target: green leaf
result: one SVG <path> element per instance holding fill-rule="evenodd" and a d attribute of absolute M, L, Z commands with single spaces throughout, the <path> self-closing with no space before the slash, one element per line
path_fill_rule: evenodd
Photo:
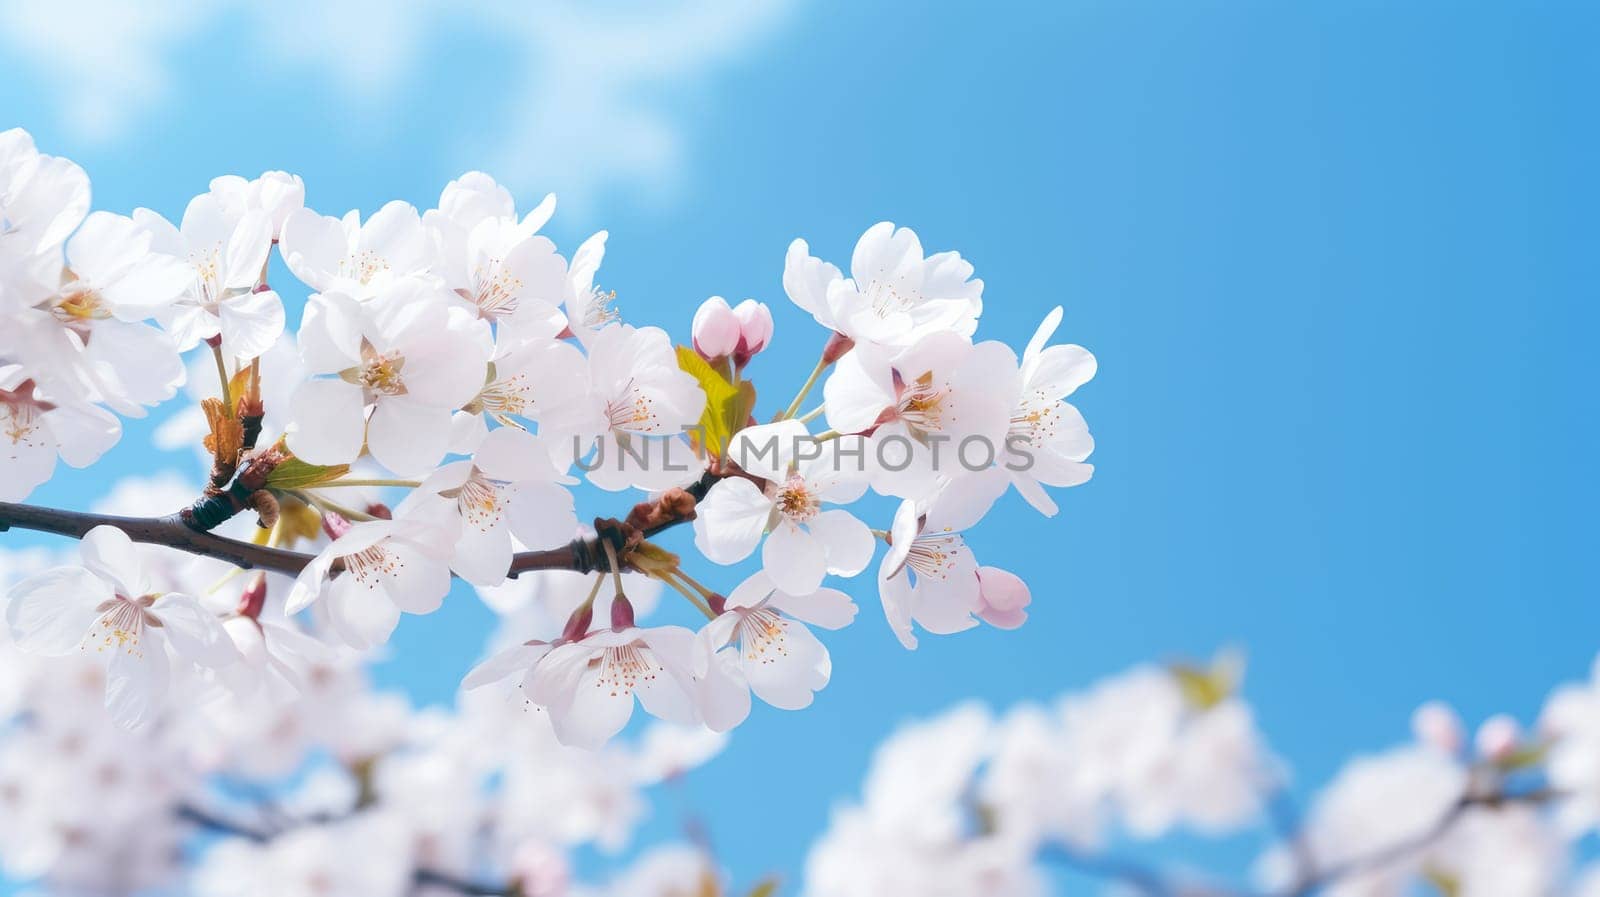
<path fill-rule="evenodd" d="M 721 455 L 731 436 L 744 423 L 744 415 L 739 414 L 743 406 L 741 390 L 732 384 L 690 347 L 678 346 L 676 351 L 680 368 L 693 377 L 705 392 L 706 404 L 699 422 L 703 447 L 710 453 Z"/>
<path fill-rule="evenodd" d="M 346 464 L 326 466 L 310 464 L 292 456 L 280 462 L 268 475 L 266 481 L 267 488 L 278 489 L 299 489 L 312 487 L 338 479 L 348 474 L 350 467 Z"/>

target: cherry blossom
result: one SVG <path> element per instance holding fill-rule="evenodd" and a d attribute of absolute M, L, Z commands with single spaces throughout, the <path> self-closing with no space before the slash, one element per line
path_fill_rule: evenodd
<path fill-rule="evenodd" d="M 88 650 L 106 656 L 106 706 L 113 720 L 132 728 L 151 723 L 160 712 L 174 664 L 222 668 L 238 658 L 215 618 L 206 613 L 196 599 L 186 594 L 155 592 L 132 541 L 118 529 L 102 525 L 87 533 L 80 544 L 82 567 L 58 567 L 24 580 L 12 589 L 6 611 L 7 626 L 19 649 L 54 657 Z"/>
<path fill-rule="evenodd" d="M 765 702 L 782 709 L 799 710 L 811 705 L 815 693 L 825 686 L 832 672 L 828 650 L 805 625 L 837 630 L 852 623 L 857 609 L 844 592 L 823 588 L 805 596 L 780 592 L 765 573 L 755 573 L 727 596 L 726 609 L 698 633 L 695 666 L 700 709 L 708 726 L 722 732 L 741 724 L 749 713 L 751 691 Z"/>
<path fill-rule="evenodd" d="M 252 358 L 268 352 L 284 329 L 284 309 L 276 293 L 265 289 L 257 291 L 271 248 L 273 222 L 266 211 L 247 211 L 231 221 L 220 202 L 210 194 L 203 194 L 190 201 L 178 229 L 150 209 L 136 209 L 133 218 L 152 235 L 152 247 L 170 255 L 187 259 L 193 269 L 193 284 L 162 317 L 167 330 L 183 352 L 203 341 L 220 335 L 224 352 L 230 357 Z"/>
<path fill-rule="evenodd" d="M 448 557 L 461 521 L 441 503 L 418 501 L 397 510 L 394 519 L 354 523 L 318 554 L 299 575 L 286 605 L 290 615 L 316 604 L 324 622 L 335 636 L 352 647 L 369 647 L 386 641 L 403 613 L 428 614 L 439 608 L 450 585 Z"/>
<path fill-rule="evenodd" d="M 946 332 L 971 337 L 982 309 L 982 281 L 972 279 L 973 267 L 956 253 L 946 252 L 924 257 L 922 245 L 913 231 L 882 221 L 865 232 L 856 245 L 851 262 L 851 278 L 844 278 L 838 268 L 810 256 L 806 242 L 796 239 L 789 248 L 784 275 L 784 287 L 791 301 L 812 314 L 820 326 L 843 334 L 858 342 L 898 348 L 911 345 L 929 334 Z"/>
<path fill-rule="evenodd" d="M 335 291 L 358 300 L 370 300 L 396 281 L 427 272 L 432 258 L 432 245 L 416 208 L 406 203 L 393 200 L 363 222 L 355 209 L 341 219 L 320 215 L 308 208 L 294 209 L 283 222 L 279 242 L 284 261 L 295 276 L 317 292 Z"/>
<path fill-rule="evenodd" d="M 448 448 L 451 414 L 475 395 L 483 384 L 490 348 L 488 333 L 477 319 L 438 301 L 438 290 L 419 280 L 406 280 L 386 288 L 373 303 L 361 304 L 342 294 L 325 293 L 308 305 L 298 340 L 308 373 L 338 376 L 305 382 L 293 395 L 288 447 L 306 460 L 321 464 L 345 463 L 356 459 L 364 444 L 378 462 L 401 474 L 422 472 L 438 462 Z"/>
<path fill-rule="evenodd" d="M 874 540 L 867 526 L 845 509 L 823 509 L 823 503 L 845 504 L 858 499 L 866 487 L 859 468 L 842 456 L 853 449 L 858 463 L 861 456 L 860 439 L 817 443 L 797 420 L 748 428 L 740 433 L 730 454 L 744 470 L 763 479 L 760 485 L 745 477 L 731 477 L 717 481 L 700 504 L 694 524 L 696 547 L 710 560 L 722 564 L 738 563 L 762 545 L 762 567 L 777 588 L 794 596 L 815 593 L 827 573 L 852 577 L 866 567 L 874 551 Z"/>
<path fill-rule="evenodd" d="M 925 497 L 940 479 L 991 466 L 1006 435 L 1015 379 L 1007 374 L 1016 367 L 1011 349 L 994 341 L 974 344 L 954 331 L 936 331 L 892 356 L 878 349 L 860 346 L 842 359 L 824 386 L 827 421 L 838 433 L 872 433 L 874 466 L 871 484 L 880 493 L 906 498 Z"/>
<path fill-rule="evenodd" d="M 473 583 L 492 587 L 504 581 L 513 556 L 513 537 L 525 549 L 549 548 L 570 541 L 578 529 L 572 495 L 566 486 L 577 482 L 558 471 L 550 461 L 551 453 L 537 437 L 515 427 L 503 427 L 490 432 L 477 447 L 471 461 L 450 462 L 437 470 L 419 487 L 419 491 L 438 495 L 452 504 L 460 518 L 459 535 L 450 564 L 453 570 Z"/>
<path fill-rule="evenodd" d="M 1019 395 L 1012 410 L 1010 426 L 1004 441 L 1003 464 L 1019 493 L 1040 512 L 1053 517 L 1058 507 L 1041 486 L 1073 487 L 1089 480 L 1094 467 L 1084 462 L 1095 447 L 1086 422 L 1075 407 L 1063 400 L 1095 375 L 1096 362 L 1093 356 L 1077 345 L 1045 346 L 1059 325 L 1063 311 L 1059 306 L 1048 314 L 1026 347 L 1021 361 Z"/>

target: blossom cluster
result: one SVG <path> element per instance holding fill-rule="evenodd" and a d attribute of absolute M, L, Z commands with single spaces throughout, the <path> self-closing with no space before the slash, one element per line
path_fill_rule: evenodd
<path fill-rule="evenodd" d="M 485 591 L 505 588 L 519 557 L 582 543 L 590 576 L 566 618 L 527 632 L 466 677 L 469 688 L 510 680 L 567 745 L 597 748 L 626 727 L 636 703 L 663 720 L 727 731 L 747 717 L 754 697 L 781 709 L 805 708 L 831 676 L 829 652 L 815 632 L 851 625 L 857 606 L 828 580 L 876 571 L 879 600 L 893 633 L 909 649 L 926 633 L 1022 625 L 1032 594 L 1014 573 L 979 563 L 963 537 L 1010 488 L 1046 516 L 1058 510 L 1046 488 L 1085 483 L 1093 444 L 1082 415 L 1065 399 L 1095 374 L 1095 358 L 1079 346 L 1051 344 L 1062 310 L 1049 312 L 1022 353 L 976 336 L 984 286 L 958 252 L 927 253 L 913 231 L 882 222 L 860 236 L 846 272 L 794 240 L 783 262 L 782 290 L 817 323 L 818 365 L 789 403 L 761 409 L 751 370 L 775 337 L 767 304 L 710 297 L 694 316 L 684 345 L 656 326 L 624 320 L 615 295 L 598 284 L 608 233 L 598 231 L 565 256 L 542 231 L 556 209 L 553 195 L 520 214 L 510 192 L 479 171 L 451 181 L 427 211 L 395 200 L 368 216 L 315 212 L 298 176 L 220 177 L 188 204 L 178 227 L 146 208 L 127 216 L 90 210 L 88 178 L 74 163 L 38 152 L 28 134 L 12 129 L 0 138 L 0 500 L 18 501 L 51 476 L 57 456 L 76 467 L 92 462 L 119 438 L 119 415 L 136 415 L 187 388 L 197 407 L 162 424 L 157 440 L 205 448 L 213 480 L 183 520 L 269 549 L 302 550 L 293 583 L 256 575 L 223 584 L 238 600 L 207 609 L 201 591 L 159 588 L 141 576 L 132 544 L 115 528 L 87 533 L 78 563 L 42 572 L 12 588 L 5 620 L 18 648 L 45 656 L 93 653 L 105 659 L 107 704 L 117 722 L 137 728 L 159 720 L 173 699 L 225 682 L 236 693 L 294 681 L 305 647 L 372 652 L 385 644 L 402 616 L 440 608 L 457 577 Z M 706 619 L 699 628 L 641 624 L 621 571 L 662 583 Z M 572 489 L 579 483 L 633 495 L 629 517 L 581 528 Z M 310 292 L 295 329 L 270 279 L 279 265 Z M 691 520 L 697 557 L 679 557 L 650 540 L 657 532 Z M 857 502 L 872 491 L 898 506 L 870 524 Z M 761 569 L 734 582 L 715 568 L 755 556 Z M 249 507 L 259 526 L 226 519 Z M 803 402 L 820 383 L 821 403 L 807 411 Z"/>
<path fill-rule="evenodd" d="M 1209 670 L 1140 666 L 1048 706 L 1022 705 L 998 717 L 981 705 L 969 704 L 903 728 L 878 749 L 858 801 L 836 809 L 830 828 L 811 848 L 806 868 L 806 897 L 865 897 L 889 893 L 1043 897 L 1061 870 L 1112 879 L 1129 892 L 1161 897 L 1328 894 L 1332 897 L 1389 897 L 1427 892 L 1458 897 L 1593 897 L 1600 894 L 1600 862 L 1588 847 L 1600 827 L 1600 664 L 1589 681 L 1561 686 L 1550 696 L 1531 731 L 1504 714 L 1486 719 L 1469 742 L 1461 718 L 1446 703 L 1428 702 L 1413 714 L 1411 740 L 1381 752 L 1352 758 L 1301 813 L 1295 806 L 1287 765 L 1272 753 L 1244 701 L 1232 690 L 1238 679 L 1227 664 Z M 1274 834 L 1243 884 L 1186 862 L 1165 867 L 1133 859 L 1166 849 L 1179 858 L 1193 851 L 1193 837 L 1233 837 L 1263 828 Z"/>
<path fill-rule="evenodd" d="M 612 876 L 584 881 L 576 869 L 581 851 L 619 857 L 651 814 L 652 792 L 718 754 L 727 738 L 704 729 L 657 724 L 597 751 L 561 746 L 546 716 L 491 692 L 463 693 L 453 711 L 414 708 L 402 694 L 376 690 L 360 653 L 328 647 L 272 623 L 250 641 L 245 626 L 228 623 L 241 654 L 217 681 L 183 678 L 183 699 L 163 702 L 137 732 L 124 729 L 104 705 L 110 670 L 94 650 L 50 657 L 24 651 L 0 633 L 0 881 L 33 882 L 45 893 L 78 895 L 191 894 L 197 897 L 398 897 L 405 894 L 460 894 L 463 882 L 527 897 L 663 897 L 675 893 L 720 893 L 700 888 L 722 874 L 704 851 L 687 842 L 657 844 Z M 123 573 L 164 594 L 207 594 L 227 566 L 160 547 L 130 545 L 109 529 L 91 534 L 83 551 L 100 559 L 123 553 Z M 569 610 L 588 585 L 576 574 L 549 573 L 496 598 L 508 627 Z M 11 584 L 63 560 L 44 550 L 0 553 L 0 584 Z M 173 642 L 188 637 L 182 603 L 166 597 L 147 608 Z M 112 513 L 174 492 L 170 483 L 119 490 L 102 509 Z M 655 595 L 649 582 L 629 581 L 642 607 Z"/>

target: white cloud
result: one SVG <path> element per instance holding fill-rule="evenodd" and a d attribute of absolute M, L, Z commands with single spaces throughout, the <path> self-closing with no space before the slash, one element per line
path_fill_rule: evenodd
<path fill-rule="evenodd" d="M 59 100 L 64 123 L 83 137 L 110 142 L 136 124 L 141 113 L 184 100 L 179 65 L 181 54 L 209 39 L 222 40 L 272 67 L 330 76 L 341 89 L 324 98 L 370 116 L 388 108 L 440 34 L 470 34 L 489 47 L 508 49 L 516 61 L 501 90 L 470 100 L 484 105 L 484 133 L 492 171 L 515 188 L 557 188 L 565 203 L 582 202 L 600 187 L 668 193 L 676 186 L 687 150 L 684 123 L 662 105 L 748 54 L 780 27 L 796 0 L 676 0 L 611 4 L 592 2 L 494 2 L 490 0 L 275 0 L 269 4 L 228 0 L 163 0 L 159 3 L 127 3 L 120 0 L 0 0 L 0 46 L 43 81 Z M 472 66 L 483 60 L 452 57 L 450 65 Z M 482 159 L 486 147 L 461 147 Z"/>

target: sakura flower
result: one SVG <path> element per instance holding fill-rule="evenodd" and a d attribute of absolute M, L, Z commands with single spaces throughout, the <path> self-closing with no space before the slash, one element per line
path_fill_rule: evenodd
<path fill-rule="evenodd" d="M 568 268 L 568 279 L 564 306 L 568 329 L 585 347 L 589 347 L 598 333 L 607 327 L 620 321 L 620 316 L 612 305 L 616 293 L 604 291 L 595 285 L 594 279 L 603 258 L 608 235 L 607 231 L 599 231 L 583 242 L 574 253 Z"/>
<path fill-rule="evenodd" d="M 589 387 L 583 403 L 558 419 L 548 417 L 541 423 L 572 445 L 574 459 L 586 456 L 591 445 L 598 447 L 593 460 L 582 465 L 590 482 L 613 492 L 630 486 L 660 490 L 698 475 L 699 467 L 682 436 L 684 430 L 698 423 L 705 405 L 704 392 L 694 378 L 679 368 L 675 351 L 665 331 L 619 324 L 598 331 L 589 347 L 588 367 Z"/>
<path fill-rule="evenodd" d="M 468 232 L 485 220 L 499 219 L 512 221 L 525 236 L 537 233 L 555 212 L 556 200 L 555 194 L 548 194 L 518 222 L 516 218 L 514 198 L 509 190 L 497 183 L 493 177 L 481 171 L 471 171 L 449 182 L 441 193 L 438 208 L 425 213 L 424 222 L 432 226 L 444 220 Z"/>
<path fill-rule="evenodd" d="M 1044 515 L 1053 516 L 1058 507 L 1041 486 L 1070 487 L 1088 481 L 1094 467 L 1084 462 L 1095 447 L 1087 425 L 1077 408 L 1063 400 L 1096 374 L 1096 361 L 1088 351 L 1077 345 L 1044 346 L 1061 322 L 1062 309 L 1058 306 L 1047 315 L 1025 349 L 1021 363 L 1019 389 L 1005 440 L 1004 465 L 1020 495 Z"/>
<path fill-rule="evenodd" d="M 391 201 L 363 223 L 354 209 L 341 219 L 320 215 L 308 208 L 295 209 L 282 224 L 279 248 L 285 262 L 297 278 L 319 292 L 337 291 L 358 300 L 371 300 L 394 281 L 428 271 L 432 246 L 415 207 L 400 201 Z"/>
<path fill-rule="evenodd" d="M 79 547 L 83 566 L 54 568 L 19 582 L 11 591 L 5 617 L 14 643 L 25 652 L 59 657 L 86 651 L 107 655 L 105 704 L 113 720 L 133 729 L 149 723 L 160 713 L 167 690 L 172 662 L 220 669 L 238 658 L 216 619 L 189 595 L 153 591 L 142 560 L 132 541 L 119 529 L 100 525 L 85 535 Z"/>
<path fill-rule="evenodd" d="M 763 568 L 776 588 L 791 595 L 809 595 L 816 592 L 826 574 L 855 576 L 869 563 L 875 548 L 871 531 L 847 510 L 823 508 L 824 503 L 844 504 L 858 499 L 866 488 L 858 468 L 845 459 L 852 453 L 859 463 L 862 449 L 859 438 L 844 438 L 820 443 L 810 437 L 802 423 L 792 420 L 744 429 L 735 437 L 729 455 L 745 471 L 762 480 L 760 485 L 745 476 L 726 477 L 715 482 L 698 506 L 694 526 L 696 547 L 709 559 L 720 564 L 737 563 L 752 554 L 770 527 L 762 552 Z"/>
<path fill-rule="evenodd" d="M 178 229 L 150 209 L 136 209 L 133 219 L 151 233 L 154 249 L 188 260 L 193 269 L 192 285 L 162 317 L 167 331 L 172 334 L 182 352 L 204 340 L 220 335 L 226 356 L 251 359 L 266 352 L 284 331 L 284 309 L 276 293 L 269 290 L 255 291 L 268 257 L 272 239 L 272 221 L 265 212 L 246 212 L 236 219 L 230 219 L 220 202 L 208 193 L 191 199 Z"/>
<path fill-rule="evenodd" d="M 809 631 L 806 624 L 837 630 L 852 623 L 857 609 L 844 592 L 822 588 L 808 595 L 793 595 L 778 591 L 767 574 L 758 572 L 739 585 L 727 598 L 725 610 L 705 626 L 696 637 L 695 672 L 700 710 L 708 726 L 717 732 L 730 730 L 749 716 L 751 690 L 769 705 L 793 711 L 810 706 L 815 693 L 827 684 L 832 668 L 827 648 Z"/>
<path fill-rule="evenodd" d="M 284 610 L 290 616 L 316 604 L 320 619 L 344 642 L 354 648 L 368 648 L 386 642 L 403 613 L 428 614 L 438 609 L 450 587 L 448 557 L 459 523 L 438 504 L 418 499 L 401 505 L 393 518 L 356 523 L 317 554 L 298 576 Z"/>
<path fill-rule="evenodd" d="M 644 627 L 629 625 L 592 631 L 576 640 L 532 641 L 517 645 L 487 660 L 468 675 L 462 686 L 470 690 L 522 672 L 522 690 L 531 702 L 547 710 L 557 738 L 565 745 L 596 749 L 622 730 L 632 715 L 635 695 L 648 713 L 672 722 L 687 723 L 697 722 L 690 671 L 694 633 L 680 626 Z"/>
<path fill-rule="evenodd" d="M 152 405 L 171 397 L 183 381 L 184 371 L 173 342 L 166 334 L 140 321 L 166 312 L 191 284 L 194 272 L 183 260 L 153 248 L 151 235 L 131 219 L 96 211 L 66 244 L 71 269 L 49 300 L 17 321 L 22 359 L 45 385 L 103 402 L 128 416 L 143 416 L 143 405 Z"/>
<path fill-rule="evenodd" d="M 876 491 L 905 498 L 924 497 L 942 477 L 952 478 L 993 465 L 1007 430 L 1010 406 L 1015 393 L 1015 360 L 1009 348 L 995 341 L 974 344 L 951 331 L 937 331 L 891 357 L 879 348 L 859 347 L 842 358 L 824 386 L 828 423 L 840 433 L 858 433 L 871 430 L 877 467 L 872 476 Z"/>
<path fill-rule="evenodd" d="M 59 283 L 61 274 L 61 248 L 69 235 L 84 221 L 90 206 L 90 185 L 84 170 L 69 160 L 39 153 L 30 135 L 19 127 L 0 133 L 0 270 L 6 273 L 0 280 L 0 312 L 9 311 L 47 299 Z"/>
<path fill-rule="evenodd" d="M 236 693 L 245 699 L 259 694 L 280 702 L 290 700 L 303 689 L 305 676 L 314 661 L 326 658 L 327 649 L 322 643 L 300 631 L 289 620 L 264 620 L 236 614 L 223 621 L 221 625 L 244 661 L 229 668 L 226 679 Z"/>
<path fill-rule="evenodd" d="M 263 214 L 269 222 L 272 241 L 278 241 L 283 226 L 289 216 L 304 206 L 305 188 L 301 177 L 282 171 L 267 171 L 252 181 L 236 175 L 219 176 L 210 182 L 209 192 L 222 211 L 225 221 L 236 222 L 251 213 Z"/>
<path fill-rule="evenodd" d="M 513 555 L 513 536 L 527 549 L 551 548 L 570 541 L 578 530 L 572 495 L 564 485 L 576 482 L 553 467 L 548 449 L 535 436 L 515 427 L 502 427 L 489 433 L 470 460 L 448 463 L 424 481 L 418 492 L 438 495 L 451 502 L 461 519 L 460 535 L 451 558 L 451 567 L 471 583 L 492 587 L 504 581 Z"/>
<path fill-rule="evenodd" d="M 365 445 L 379 463 L 399 474 L 420 473 L 438 462 L 449 446 L 451 414 L 474 396 L 483 384 L 490 347 L 486 327 L 459 308 L 448 308 L 437 288 L 419 280 L 405 280 L 385 288 L 374 302 L 362 304 L 338 293 L 324 293 L 308 304 L 298 341 L 309 374 L 338 374 L 337 378 L 309 380 L 299 387 L 291 400 L 292 416 L 287 443 L 295 454 L 313 463 L 334 464 L 352 462 Z"/>
<path fill-rule="evenodd" d="M 913 622 L 936 634 L 952 634 L 978 625 L 973 616 L 984 609 L 983 588 L 976 559 L 960 534 L 980 520 L 1006 486 L 1006 480 L 995 472 L 950 480 L 936 497 L 926 502 L 903 501 L 896 513 L 889 535 L 890 548 L 879 567 L 879 589 L 884 611 L 895 634 L 906 648 L 915 649 L 918 641 L 911 631 Z M 1005 606 L 1015 604 L 1016 596 L 998 597 L 1007 585 L 992 575 L 990 589 Z M 1004 623 L 1016 618 L 999 614 Z"/>
<path fill-rule="evenodd" d="M 862 343 L 897 348 L 909 346 L 931 333 L 948 332 L 971 337 L 982 309 L 982 280 L 970 279 L 974 268 L 953 251 L 924 257 L 920 241 L 909 228 L 896 229 L 892 222 L 882 222 L 867 230 L 857 243 L 851 261 L 851 278 L 845 279 L 836 267 L 810 256 L 806 242 L 797 239 L 789 248 L 783 280 L 790 299 L 813 316 L 820 325 Z"/>
<path fill-rule="evenodd" d="M 478 394 L 463 406 L 470 418 L 455 425 L 463 431 L 456 440 L 467 453 L 487 432 L 486 417 L 506 426 L 520 427 L 522 421 L 562 423 L 581 413 L 589 397 L 588 363 L 581 352 L 570 343 L 548 339 L 531 339 L 506 347 L 502 344 L 491 361 L 488 375 Z"/>
<path fill-rule="evenodd" d="M 520 337 L 554 338 L 564 327 L 564 318 L 557 307 L 566 296 L 567 266 L 549 239 L 532 234 L 543 221 L 532 214 L 519 224 L 509 204 L 483 201 L 487 198 L 452 181 L 441 197 L 441 209 L 431 211 L 424 218 L 436 246 L 433 273 L 444 280 L 446 287 L 468 302 L 478 315 L 516 333 Z"/>
<path fill-rule="evenodd" d="M 58 455 L 73 467 L 88 467 L 120 439 L 121 426 L 116 417 L 97 406 L 71 400 L 59 402 L 48 401 L 36 394 L 36 384 L 30 379 L 22 379 L 22 369 L 14 365 L 0 365 L 0 501 L 20 501 L 51 476 Z"/>

